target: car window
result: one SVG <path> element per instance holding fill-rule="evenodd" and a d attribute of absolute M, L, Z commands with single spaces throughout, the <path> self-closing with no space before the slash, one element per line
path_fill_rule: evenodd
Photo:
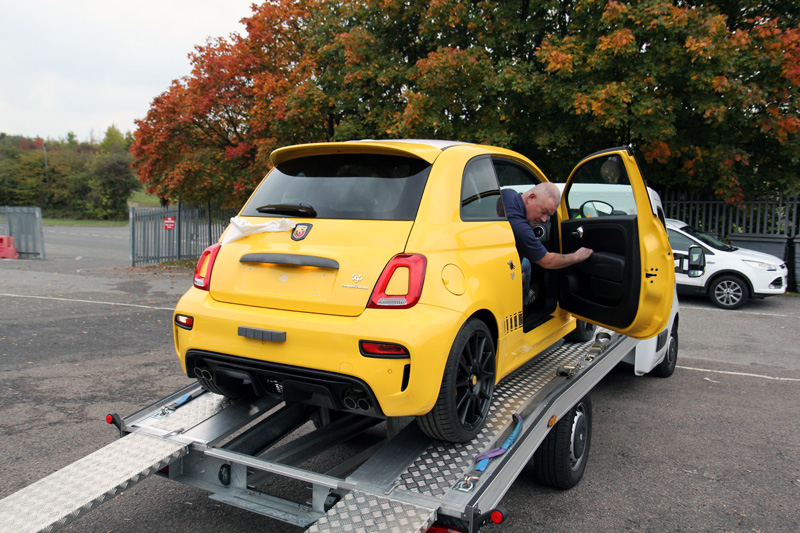
<path fill-rule="evenodd" d="M 716 237 L 701 231 L 691 226 L 686 225 L 680 228 L 680 230 L 690 235 L 701 242 L 715 249 L 723 251 L 733 251 L 735 248 L 723 242 Z"/>
<path fill-rule="evenodd" d="M 469 161 L 465 167 L 462 180 L 461 197 L 461 219 L 465 221 L 470 220 L 494 220 L 504 218 L 504 212 L 497 180 L 492 162 L 489 157 L 479 157 Z"/>
<path fill-rule="evenodd" d="M 684 235 L 672 229 L 668 229 L 667 232 L 671 247 L 674 250 L 684 251 L 688 251 L 689 247 L 696 244 L 696 242 Z"/>
<path fill-rule="evenodd" d="M 283 162 L 273 169 L 256 190 L 241 213 L 246 216 L 311 216 L 332 219 L 399 220 L 414 220 L 417 212 L 430 169 L 430 164 L 422 160 L 410 157 L 369 154 L 333 154 L 297 158 Z M 291 208 L 304 205 L 293 212 Z"/>
<path fill-rule="evenodd" d="M 620 215 L 634 215 L 637 211 L 634 194 L 622 160 L 619 155 L 613 154 L 605 157 L 598 157 L 590 160 L 583 164 L 573 177 L 566 198 L 566 202 L 570 218 L 575 218 Z"/>
<path fill-rule="evenodd" d="M 531 171 L 518 163 L 500 158 L 494 158 L 493 161 L 497 178 L 501 188 L 513 188 L 521 192 L 525 192 L 540 182 Z"/>

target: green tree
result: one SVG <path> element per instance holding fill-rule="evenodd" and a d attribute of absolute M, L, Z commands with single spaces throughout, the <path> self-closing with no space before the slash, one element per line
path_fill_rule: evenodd
<path fill-rule="evenodd" d="M 104 137 L 99 146 L 100 152 L 102 153 L 121 152 L 125 152 L 129 150 L 131 145 L 131 137 L 123 135 L 115 125 L 107 127 Z"/>
<path fill-rule="evenodd" d="M 94 219 L 125 219 L 128 215 L 127 201 L 133 191 L 139 187 L 139 183 L 130 167 L 133 159 L 132 155 L 125 151 L 117 150 L 102 154 L 94 158 L 88 172 L 89 177 L 88 182 L 89 192 L 86 198 L 85 214 Z"/>
<path fill-rule="evenodd" d="M 128 150 L 132 140 L 131 135 L 123 135 L 113 126 L 108 129 L 100 145 L 78 142 L 73 133 L 64 140 L 29 139 L 19 136 L 0 135 L 0 205 L 33 205 L 41 207 L 47 216 L 71 218 L 114 219 L 127 218 L 127 201 L 131 192 L 140 186 L 131 168 L 133 157 Z"/>

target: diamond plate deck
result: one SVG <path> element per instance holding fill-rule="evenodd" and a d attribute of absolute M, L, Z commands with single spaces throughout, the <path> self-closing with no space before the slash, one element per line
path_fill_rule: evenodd
<path fill-rule="evenodd" d="M 230 400 L 222 396 L 211 393 L 205 393 L 173 411 L 166 410 L 162 413 L 157 413 L 132 423 L 133 427 L 151 427 L 171 431 L 185 431 L 208 419 L 213 415 L 221 411 L 230 404 Z"/>
<path fill-rule="evenodd" d="M 391 532 L 401 533 L 424 532 L 432 525 L 435 518 L 436 509 L 426 508 L 368 494 L 355 490 L 350 492 L 322 518 L 307 530 L 310 533 L 337 532 Z"/>
<path fill-rule="evenodd" d="M 437 497 L 442 496 L 451 490 L 474 467 L 474 458 L 480 453 L 484 452 L 525 401 L 529 399 L 554 377 L 558 367 L 582 359 L 591 343 L 563 345 L 549 354 L 539 355 L 529 364 L 516 372 L 511 379 L 503 380 L 495 390 L 495 395 L 484 427 L 476 437 L 468 443 L 456 444 L 438 441 L 433 444 L 400 476 L 399 491 L 407 491 Z"/>
<path fill-rule="evenodd" d="M 12 531 L 16 533 L 54 531 L 96 507 L 119 492 L 149 476 L 188 452 L 186 445 L 144 435 L 132 434 L 118 440 L 11 495 L 0 501 L 0 521 L 3 531 Z"/>

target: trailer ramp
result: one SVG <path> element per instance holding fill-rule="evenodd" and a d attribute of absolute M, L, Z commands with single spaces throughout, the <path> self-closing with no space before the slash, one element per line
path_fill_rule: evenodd
<path fill-rule="evenodd" d="M 23 532 L 54 531 L 164 467 L 187 452 L 187 445 L 145 435 L 133 434 L 116 441 L 19 491 L 0 501 L 0 521 L 6 531 Z"/>
<path fill-rule="evenodd" d="M 184 430 L 193 427 L 225 408 L 226 402 L 220 395 L 204 394 L 178 410 L 165 408 L 159 412 L 150 429 L 151 433 L 133 433 L 119 439 L 83 458 L 7 497 L 0 501 L 0 522 L 3 530 L 18 533 L 55 531 L 123 491 L 187 454 L 191 441 L 177 436 Z M 170 399 L 184 397 L 192 391 L 184 390 L 164 401 L 167 406 Z"/>

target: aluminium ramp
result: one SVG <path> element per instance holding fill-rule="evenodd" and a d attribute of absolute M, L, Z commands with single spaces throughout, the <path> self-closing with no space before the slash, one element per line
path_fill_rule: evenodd
<path fill-rule="evenodd" d="M 15 493 L 0 501 L 0 522 L 7 531 L 24 532 L 54 531 L 58 529 L 134 484 L 154 473 L 186 453 L 187 445 L 145 435 L 133 434 L 120 439 Z"/>
<path fill-rule="evenodd" d="M 163 409 L 154 426 L 162 435 L 138 433 L 129 434 L 9 496 L 0 501 L 0 522 L 3 530 L 18 533 L 55 531 L 124 490 L 158 471 L 188 453 L 191 441 L 176 436 L 184 430 L 193 427 L 224 407 L 225 403 L 221 396 L 205 394 L 177 410 Z"/>

